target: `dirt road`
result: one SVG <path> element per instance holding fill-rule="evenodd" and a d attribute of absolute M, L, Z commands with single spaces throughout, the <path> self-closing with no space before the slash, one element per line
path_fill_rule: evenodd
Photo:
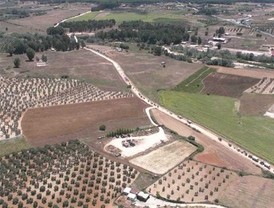
<path fill-rule="evenodd" d="M 188 124 L 188 120 L 187 119 L 177 115 L 163 107 L 158 105 L 159 104 L 155 103 L 148 98 L 139 91 L 134 84 L 127 76 L 121 66 L 115 61 L 105 55 L 94 49 L 85 47 L 85 50 L 87 50 L 98 55 L 112 63 L 119 74 L 125 83 L 129 86 L 131 86 L 131 91 L 139 98 L 148 104 L 155 107 L 160 111 L 166 114 L 179 121 L 183 124 Z M 255 157 L 259 159 L 255 161 L 247 156 L 251 155 L 253 156 L 253 154 L 249 152 L 234 144 L 230 146 L 231 141 L 226 141 L 223 137 L 222 142 L 219 143 L 224 147 L 228 149 L 231 149 L 232 153 L 248 160 L 254 164 L 261 167 L 262 169 L 269 170 L 274 173 L 274 167 L 272 164 L 270 168 L 266 168 L 265 166 L 260 164 L 261 160 L 265 163 L 268 163 L 261 158 Z M 207 129 L 206 128 L 192 122 L 189 126 L 190 128 L 198 130 L 199 132 L 207 137 L 213 141 L 214 141 L 218 142 L 220 137 L 220 136 Z"/>

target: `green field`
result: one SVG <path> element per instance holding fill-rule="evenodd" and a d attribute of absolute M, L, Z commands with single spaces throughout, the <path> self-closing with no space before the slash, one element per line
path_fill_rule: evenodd
<path fill-rule="evenodd" d="M 187 21 L 186 16 L 184 16 L 184 12 L 182 11 L 178 12 L 174 11 L 154 12 L 144 13 L 140 13 L 124 11 L 112 11 L 110 12 L 92 12 L 76 18 L 69 20 L 72 21 L 77 21 L 95 19 L 93 20 L 98 20 L 115 19 L 116 23 L 120 23 L 124 21 L 128 21 L 141 20 L 147 22 L 174 22 L 178 21 L 182 22 L 183 21 Z"/>
<path fill-rule="evenodd" d="M 192 93 L 198 93 L 202 90 L 204 85 L 202 84 L 202 80 L 207 77 L 207 76 L 213 72 L 215 72 L 215 70 L 208 67 L 204 67 L 198 71 L 179 84 L 173 89 L 177 91 L 182 91 Z"/>
<path fill-rule="evenodd" d="M 27 143 L 25 139 L 23 138 L 16 138 L 14 139 L 9 139 L 2 141 L 0 141 L 0 157 L 4 155 L 9 154 L 13 152 L 17 152 L 23 150 L 23 149 L 27 149 L 31 148 L 31 145 Z"/>
<path fill-rule="evenodd" d="M 79 17 L 70 19 L 69 21 L 79 21 L 93 19 L 97 16 L 99 12 L 91 12 L 84 15 L 80 16 Z"/>
<path fill-rule="evenodd" d="M 184 117 L 188 118 L 212 130 L 230 140 L 249 150 L 255 154 L 265 159 L 274 164 L 274 153 L 273 149 L 274 145 L 274 123 L 273 119 L 263 117 L 247 116 L 240 116 L 235 109 L 235 99 L 227 97 L 209 95 L 194 94 L 182 92 L 170 91 L 161 91 L 159 95 L 161 104 L 178 114 L 184 115 Z"/>

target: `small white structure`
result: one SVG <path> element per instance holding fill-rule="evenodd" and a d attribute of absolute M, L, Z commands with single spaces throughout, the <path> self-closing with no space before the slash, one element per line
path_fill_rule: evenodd
<path fill-rule="evenodd" d="M 146 193 L 145 193 L 142 191 L 137 194 L 137 199 L 141 201 L 145 202 L 149 199 L 150 195 Z"/>
<path fill-rule="evenodd" d="M 127 199 L 132 200 L 130 201 L 135 201 L 137 197 L 136 198 L 136 194 L 130 193 L 127 195 Z"/>
<path fill-rule="evenodd" d="M 123 191 L 122 194 L 126 195 L 130 194 L 131 188 L 130 187 L 126 187 Z"/>

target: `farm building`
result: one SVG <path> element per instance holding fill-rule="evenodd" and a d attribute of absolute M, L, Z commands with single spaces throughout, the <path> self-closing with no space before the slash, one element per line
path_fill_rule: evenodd
<path fill-rule="evenodd" d="M 122 194 L 127 195 L 130 193 L 131 189 L 130 187 L 126 187 L 123 191 Z"/>
<path fill-rule="evenodd" d="M 136 194 L 130 193 L 127 195 L 127 198 L 128 200 L 135 201 L 137 197 Z"/>
<path fill-rule="evenodd" d="M 146 193 L 145 193 L 142 191 L 137 194 L 137 199 L 141 201 L 145 202 L 149 199 L 150 195 Z"/>

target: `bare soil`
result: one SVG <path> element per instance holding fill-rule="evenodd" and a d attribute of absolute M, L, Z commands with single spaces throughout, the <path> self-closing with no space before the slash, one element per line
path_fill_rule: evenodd
<path fill-rule="evenodd" d="M 239 208 L 258 208 L 256 207 L 265 208 L 269 208 L 274 207 L 274 202 L 273 198 L 274 194 L 274 180 L 262 178 L 254 176 L 243 176 L 245 177 L 240 177 L 229 185 L 220 196 L 219 201 L 232 207 Z"/>
<path fill-rule="evenodd" d="M 22 130 L 28 142 L 34 146 L 44 146 L 42 145 L 57 143 L 77 138 L 85 138 L 89 137 L 96 138 L 104 135 L 108 132 L 120 128 L 136 128 L 136 127 L 148 125 L 149 121 L 144 111 L 147 105 L 136 98 L 120 99 L 104 101 L 99 101 L 87 103 L 58 106 L 42 108 L 30 109 L 24 114 L 21 125 L 22 125 Z M 99 126 L 103 124 L 106 125 L 106 132 L 99 131 Z"/>
<path fill-rule="evenodd" d="M 196 150 L 196 147 L 184 141 L 175 141 L 171 143 L 163 146 L 153 151 L 152 151 L 145 155 L 130 160 L 130 163 L 141 167 L 157 174 L 163 174 L 174 167 L 180 163 L 192 153 Z"/>
<path fill-rule="evenodd" d="M 214 68 L 216 68 L 218 73 L 228 74 L 241 76 L 250 77 L 254 78 L 261 79 L 265 77 L 272 78 L 274 78 L 274 71 L 270 70 L 256 69 L 238 69 L 226 67 L 217 67 L 211 66 Z"/>
<path fill-rule="evenodd" d="M 47 14 L 39 16 L 33 16 L 20 19 L 10 20 L 7 22 L 18 25 L 16 26 L 22 28 L 23 27 L 32 31 L 40 32 L 41 33 L 45 33 L 47 28 L 59 22 L 64 19 L 75 16 L 79 14 L 87 11 L 90 9 L 90 5 L 80 4 L 66 4 L 68 5 L 63 4 L 65 5 L 60 5 L 60 7 L 59 8 L 53 9 L 53 5 L 51 10 L 47 11 Z M 17 30 L 12 28 L 8 31 L 12 33 L 12 30 Z"/>
<path fill-rule="evenodd" d="M 274 103 L 274 99 L 273 95 L 254 94 L 244 93 L 242 97 L 240 99 L 240 112 L 242 115 L 257 116 L 262 116 Z"/>
<path fill-rule="evenodd" d="M 212 73 L 206 77 L 203 81 L 204 87 L 202 91 L 203 93 L 207 94 L 211 94 L 223 96 L 233 97 L 237 98 L 240 97 L 245 90 L 259 82 L 259 79 L 254 79 L 254 78 L 232 75 L 217 73 Z"/>
<path fill-rule="evenodd" d="M 119 63 L 124 70 L 127 75 L 132 79 L 139 89 L 148 95 L 150 95 L 153 99 L 157 99 L 157 96 L 155 96 L 156 91 L 159 89 L 173 88 L 182 81 L 203 67 L 201 64 L 192 64 L 185 62 L 175 60 L 165 56 L 155 56 L 149 53 L 145 50 L 138 51 L 135 45 L 129 45 L 130 49 L 129 52 L 119 52 L 109 47 L 105 46 L 96 46 L 92 45 L 93 48 L 96 48 Z M 165 67 L 161 66 L 161 62 L 166 62 Z"/>
<path fill-rule="evenodd" d="M 187 137 L 191 135 L 195 137 L 197 142 L 204 146 L 204 150 L 202 153 L 195 155 L 194 159 L 204 163 L 215 165 L 221 167 L 225 167 L 232 170 L 243 171 L 255 174 L 261 174 L 261 170 L 246 159 L 241 157 L 233 152 L 226 148 L 222 145 L 195 131 L 187 126 L 167 115 L 155 109 L 152 110 L 153 115 L 159 124 L 163 124 L 168 128 L 172 130 L 177 132 L 179 135 Z"/>
<path fill-rule="evenodd" d="M 36 53 L 37 57 L 41 58 L 42 54 L 46 55 L 48 59 L 46 67 L 38 67 L 35 60 L 32 62 L 26 61 L 27 59 L 26 55 L 18 55 L 11 57 L 7 57 L 5 53 L 0 56 L 0 73 L 12 77 L 10 76 L 50 77 L 55 77 L 59 78 L 63 75 L 67 75 L 71 78 L 79 79 L 91 82 L 98 87 L 104 90 L 127 91 L 126 86 L 123 81 L 117 73 L 115 69 L 111 63 L 100 57 L 88 51 L 84 50 L 61 52 L 48 51 L 43 53 Z M 21 65 L 19 69 L 13 68 L 13 61 L 15 57 L 19 57 L 21 60 Z"/>

